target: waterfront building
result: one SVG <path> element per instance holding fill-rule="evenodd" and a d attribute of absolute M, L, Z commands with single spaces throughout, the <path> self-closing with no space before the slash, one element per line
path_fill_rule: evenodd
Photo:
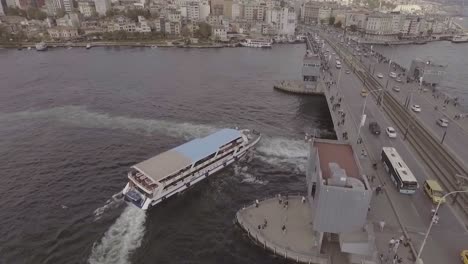
<path fill-rule="evenodd" d="M 47 31 L 51 38 L 56 39 L 64 40 L 68 40 L 79 36 L 77 28 L 69 27 L 56 27 L 52 28 L 49 28 Z"/>
<path fill-rule="evenodd" d="M 0 16 L 4 16 L 5 15 L 5 11 L 3 11 L 7 8 L 6 3 L 5 1 L 1 0 L 0 3 Z"/>
<path fill-rule="evenodd" d="M 164 25 L 164 31 L 166 34 L 173 35 L 180 35 L 180 32 L 181 26 L 180 22 L 172 22 L 166 21 Z"/>
<path fill-rule="evenodd" d="M 367 22 L 367 15 L 366 13 L 358 12 L 348 12 L 344 15 L 346 16 L 345 22 L 345 26 L 349 28 L 349 27 L 353 26 L 357 28 L 359 30 L 364 30 L 366 26 Z"/>
<path fill-rule="evenodd" d="M 12 8 L 17 7 L 16 2 L 16 0 L 5 0 L 6 7 L 10 7 Z"/>
<path fill-rule="evenodd" d="M 225 27 L 221 25 L 216 25 L 212 27 L 212 37 L 213 39 L 223 41 L 227 41 L 227 31 Z"/>
<path fill-rule="evenodd" d="M 95 4 L 95 8 L 97 13 L 102 16 L 105 16 L 107 13 L 111 8 L 111 1 L 109 0 L 94 0 Z"/>
<path fill-rule="evenodd" d="M 393 25 L 393 16 L 389 14 L 377 13 L 372 14 L 368 15 L 365 30 L 366 38 L 370 39 L 379 40 L 390 40 L 394 38 Z"/>
<path fill-rule="evenodd" d="M 161 21 L 164 19 L 160 18 L 157 18 L 151 21 L 153 22 L 151 23 L 152 27 L 153 28 L 155 32 L 161 32 L 162 30 L 162 26 L 160 25 L 164 25 L 164 21 Z"/>
<path fill-rule="evenodd" d="M 82 1 L 78 2 L 78 8 L 80 13 L 85 17 L 90 17 L 95 15 L 96 13 L 95 3 L 92 1 Z"/>
<path fill-rule="evenodd" d="M 124 16 L 116 16 L 118 17 L 114 18 L 113 22 L 108 25 L 108 30 L 112 32 L 113 31 L 117 31 L 136 32 L 137 24 L 130 19 Z"/>
<path fill-rule="evenodd" d="M 372 224 L 368 225 L 366 220 L 373 190 L 362 171 L 361 166 L 352 146 L 348 144 L 331 140 L 313 139 L 310 145 L 310 151 L 307 166 L 306 176 L 307 188 L 307 196 L 312 212 L 312 224 L 315 235 L 318 239 L 318 251 L 320 251 L 324 241 L 335 235 L 339 239 L 341 251 L 353 255 L 349 257 L 364 259 L 371 257 L 375 247 L 375 238 L 367 231 L 372 228 Z M 359 261 L 351 263 L 365 263 Z"/>
<path fill-rule="evenodd" d="M 416 14 L 421 13 L 422 9 L 421 6 L 412 4 L 409 4 L 405 5 L 399 5 L 395 7 L 393 11 L 396 12 L 400 12 L 406 14 Z"/>
<path fill-rule="evenodd" d="M 138 16 L 138 24 L 136 30 L 137 32 L 142 33 L 150 33 L 151 31 L 151 29 L 149 21 L 147 21 L 145 17 L 141 16 Z"/>
<path fill-rule="evenodd" d="M 265 17 L 265 22 L 271 26 L 277 33 L 277 34 L 286 35 L 290 36 L 295 34 L 296 22 L 296 14 L 294 8 L 290 7 L 274 7 L 274 8 L 266 10 Z"/>
<path fill-rule="evenodd" d="M 64 17 L 56 19 L 56 22 L 57 26 L 66 27 L 73 27 L 78 28 L 80 25 L 80 19 L 78 13 L 68 13 L 70 14 L 66 14 Z"/>

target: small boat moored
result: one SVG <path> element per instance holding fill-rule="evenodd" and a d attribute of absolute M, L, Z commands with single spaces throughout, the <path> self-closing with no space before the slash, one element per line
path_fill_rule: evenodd
<path fill-rule="evenodd" d="M 39 42 L 41 43 L 37 43 L 35 46 L 36 50 L 39 51 L 46 51 L 48 48 L 47 44 L 43 42 Z"/>
<path fill-rule="evenodd" d="M 222 169 L 246 156 L 249 152 L 259 141 L 261 137 L 260 133 L 253 130 L 222 129 L 217 132 L 203 138 L 198 138 L 132 166 L 128 174 L 129 181 L 122 192 L 126 201 L 131 203 L 144 210 L 146 210 L 155 205 L 205 179 Z"/>
<path fill-rule="evenodd" d="M 457 35 L 459 36 L 454 36 L 451 42 L 454 43 L 467 43 L 468 41 L 468 35 Z"/>
<path fill-rule="evenodd" d="M 240 42 L 241 45 L 245 47 L 266 48 L 271 48 L 272 46 L 272 42 L 271 40 L 261 39 L 245 39 L 245 40 Z"/>
<path fill-rule="evenodd" d="M 86 46 L 86 49 L 91 49 L 91 47 L 92 47 L 90 43 L 89 42 Z"/>

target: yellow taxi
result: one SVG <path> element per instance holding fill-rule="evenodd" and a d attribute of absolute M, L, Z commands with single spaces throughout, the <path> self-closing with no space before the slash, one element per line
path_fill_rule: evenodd
<path fill-rule="evenodd" d="M 468 250 L 463 250 L 461 253 L 461 259 L 463 264 L 468 264 Z"/>
<path fill-rule="evenodd" d="M 426 180 L 424 184 L 424 190 L 434 204 L 438 204 L 439 202 L 444 203 L 445 203 L 445 198 L 443 198 L 444 194 L 444 192 L 442 188 L 437 181 L 433 180 Z"/>
<path fill-rule="evenodd" d="M 366 89 L 362 89 L 360 94 L 361 94 L 362 97 L 367 97 L 368 95 L 368 91 Z"/>

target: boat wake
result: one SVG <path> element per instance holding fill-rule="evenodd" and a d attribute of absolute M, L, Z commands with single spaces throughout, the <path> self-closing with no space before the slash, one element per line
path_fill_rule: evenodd
<path fill-rule="evenodd" d="M 129 257 L 132 252 L 140 246 L 145 232 L 145 228 L 146 212 L 132 205 L 128 205 L 120 216 L 112 226 L 107 231 L 99 243 L 94 243 L 91 255 L 87 261 L 91 264 L 125 264 L 129 263 Z"/>
<path fill-rule="evenodd" d="M 113 116 L 108 114 L 92 112 L 81 106 L 66 106 L 36 111 L 25 111 L 6 114 L 0 114 L 0 121 L 31 119 L 38 119 L 53 120 L 80 127 L 96 128 L 115 129 L 121 129 L 129 131 L 141 132 L 149 134 L 158 133 L 175 137 L 183 138 L 187 140 L 208 135 L 216 131 L 220 127 L 202 124 L 195 124 L 187 122 L 182 122 L 152 119 L 147 119 L 119 116 Z M 273 165 L 291 165 L 298 166 L 300 171 L 304 171 L 303 167 L 308 154 L 307 149 L 307 145 L 301 140 L 295 140 L 278 137 L 270 137 L 264 136 L 257 147 L 257 151 L 259 158 L 263 161 Z"/>
<path fill-rule="evenodd" d="M 277 166 L 284 166 L 289 168 L 292 167 L 299 173 L 305 172 L 305 168 L 308 155 L 308 145 L 302 140 L 297 140 L 282 138 L 265 137 L 258 143 L 257 152 L 261 155 L 256 155 L 256 159 L 257 158 L 264 162 Z"/>
<path fill-rule="evenodd" d="M 238 175 L 242 177 L 241 183 L 250 183 L 264 185 L 268 184 L 268 181 L 266 180 L 262 180 L 249 173 L 248 170 L 249 167 L 245 165 L 246 166 L 244 166 L 236 164 L 234 166 L 235 175 Z"/>
<path fill-rule="evenodd" d="M 105 204 L 101 207 L 97 208 L 94 212 L 94 221 L 96 221 L 100 220 L 102 216 L 107 210 L 115 208 L 122 204 L 124 200 L 123 197 L 122 192 L 121 192 L 114 194 L 111 199 L 107 200 Z"/>

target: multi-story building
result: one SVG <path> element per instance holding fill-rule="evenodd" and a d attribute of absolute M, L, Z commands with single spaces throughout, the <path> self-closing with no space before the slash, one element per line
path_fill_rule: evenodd
<path fill-rule="evenodd" d="M 221 25 L 216 25 L 212 27 L 212 38 L 216 40 L 225 41 L 227 41 L 227 31 L 225 27 Z"/>
<path fill-rule="evenodd" d="M 65 12 L 70 13 L 73 11 L 73 0 L 61 0 L 63 5 L 62 5 Z"/>
<path fill-rule="evenodd" d="M 329 20 L 332 15 L 332 8 L 328 6 L 321 6 L 318 13 L 318 22 L 326 24 L 328 24 Z"/>
<path fill-rule="evenodd" d="M 306 2 L 308 3 L 304 3 L 302 7 L 302 15 L 301 13 L 302 22 L 306 24 L 315 24 L 318 22 L 320 5 L 316 2 Z"/>
<path fill-rule="evenodd" d="M 367 20 L 367 14 L 359 12 L 346 12 L 345 26 L 348 28 L 352 26 L 356 27 L 359 31 L 360 30 L 364 31 L 366 26 Z"/>
<path fill-rule="evenodd" d="M 187 18 L 191 21 L 199 21 L 200 17 L 200 10 L 199 3 L 197 2 L 189 2 L 187 6 Z"/>
<path fill-rule="evenodd" d="M 276 30 L 276 34 L 287 35 L 294 35 L 296 26 L 296 14 L 294 8 L 290 7 L 275 7 L 271 9 L 267 9 L 266 13 L 265 22 L 272 26 L 272 28 Z"/>
<path fill-rule="evenodd" d="M 111 0 L 94 0 L 95 4 L 96 11 L 99 15 L 104 16 L 108 13 L 107 12 L 111 9 Z"/>
<path fill-rule="evenodd" d="M 266 5 L 263 3 L 250 3 L 248 4 L 244 4 L 244 10 L 243 14 L 245 19 L 249 21 L 264 21 L 264 18 L 266 9 Z"/>
<path fill-rule="evenodd" d="M 211 0 L 211 15 L 217 16 L 224 15 L 224 0 Z"/>
<path fill-rule="evenodd" d="M 231 17 L 233 20 L 237 19 L 241 17 L 241 11 L 243 8 L 240 3 L 233 3 L 231 9 L 232 12 Z"/>
<path fill-rule="evenodd" d="M 82 1 L 78 2 L 78 8 L 80 13 L 85 17 L 90 17 L 95 15 L 96 13 L 95 3 L 92 1 Z"/>
<path fill-rule="evenodd" d="M 145 17 L 141 16 L 138 16 L 138 22 L 136 30 L 136 32 L 143 33 L 147 33 L 151 32 L 151 29 L 149 21 L 147 21 Z"/>
<path fill-rule="evenodd" d="M 365 32 L 367 36 L 367 37 L 377 39 L 386 39 L 388 35 L 390 35 L 394 34 L 393 29 L 393 19 L 392 15 L 379 13 L 373 13 L 375 14 L 370 14 L 367 19 L 367 23 L 365 28 Z"/>
<path fill-rule="evenodd" d="M 230 19 L 232 18 L 232 9 L 233 1 L 231 0 L 224 0 L 223 9 L 223 16 Z"/>
<path fill-rule="evenodd" d="M 70 27 L 55 27 L 47 30 L 49 35 L 54 39 L 70 39 L 79 36 L 78 31 L 76 28 Z"/>
<path fill-rule="evenodd" d="M 171 22 L 167 21 L 165 22 L 164 31 L 165 33 L 171 35 L 180 35 L 180 32 L 181 26 L 180 22 Z"/>
<path fill-rule="evenodd" d="M 4 16 L 5 15 L 5 11 L 4 11 L 6 8 L 6 2 L 4 2 L 3 0 L 1 1 L 0 2 L 0 16 Z"/>
<path fill-rule="evenodd" d="M 137 29 L 136 23 L 132 21 L 128 18 L 123 16 L 119 16 L 115 18 L 113 22 L 108 25 L 108 30 L 112 32 L 113 31 L 121 31 L 132 32 L 136 32 L 136 27 Z"/>
<path fill-rule="evenodd" d="M 57 14 L 57 12 L 63 8 L 62 1 L 60 0 L 46 0 L 46 4 L 47 14 L 51 16 L 53 16 Z"/>
<path fill-rule="evenodd" d="M 160 25 L 164 25 L 164 21 L 161 21 L 164 19 L 160 18 L 157 18 L 151 21 L 153 22 L 151 23 L 152 27 L 153 28 L 155 32 L 161 32 L 162 30 L 162 26 Z"/>
<path fill-rule="evenodd" d="M 206 19 L 210 14 L 210 6 L 208 2 L 201 2 L 199 8 L 200 9 L 199 16 L 199 20 L 201 21 L 205 21 Z"/>

